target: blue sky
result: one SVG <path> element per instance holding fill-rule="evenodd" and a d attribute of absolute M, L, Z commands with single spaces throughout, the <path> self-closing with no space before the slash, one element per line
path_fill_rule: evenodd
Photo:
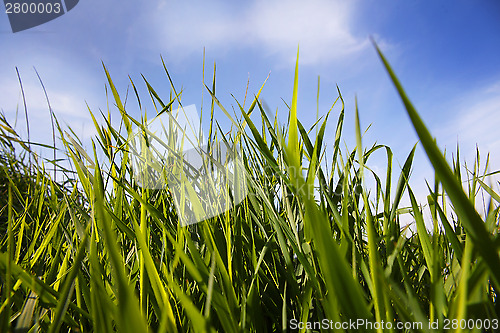
<path fill-rule="evenodd" d="M 313 124 L 316 116 L 317 77 L 321 77 L 319 113 L 324 115 L 337 96 L 336 83 L 341 90 L 346 103 L 345 141 L 351 149 L 354 142 L 354 100 L 357 95 L 362 127 L 371 126 L 364 138 L 365 146 L 376 142 L 390 146 L 395 154 L 394 167 L 401 166 L 417 139 L 400 101 L 369 40 L 371 35 L 385 53 L 419 112 L 442 148 L 453 150 L 460 143 L 462 156 L 472 163 L 476 143 L 484 154 L 492 152 L 492 170 L 500 169 L 500 140 L 496 131 L 500 124 L 500 2 L 492 0 L 417 1 L 360 0 L 346 1 L 212 1 L 168 1 L 152 0 L 147 2 L 82 0 L 72 11 L 46 24 L 18 33 L 11 33 L 6 13 L 0 13 L 0 108 L 13 123 L 17 104 L 21 103 L 15 67 L 19 68 L 26 94 L 33 141 L 50 142 L 50 121 L 43 93 L 33 68 L 37 69 L 45 84 L 54 110 L 60 119 L 84 137 L 92 135 L 92 125 L 85 103 L 94 111 L 106 110 L 105 79 L 101 61 L 107 66 L 123 97 L 128 88 L 128 74 L 141 89 L 143 100 L 147 100 L 141 74 L 168 100 L 169 84 L 161 64 L 161 54 L 178 89 L 183 88 L 183 102 L 201 107 L 203 49 L 206 55 L 205 83 L 210 83 L 214 60 L 217 64 L 217 94 L 227 109 L 234 105 L 231 94 L 242 102 L 248 77 L 250 79 L 249 96 L 253 96 L 270 72 L 262 97 L 273 113 L 278 108 L 281 121 L 286 120 L 287 112 L 281 98 L 290 103 L 297 47 L 300 43 L 299 94 L 298 116 L 307 125 Z M 427 160 L 420 148 L 416 156 L 412 185 L 421 193 L 425 192 L 424 178 L 433 179 Z M 326 141 L 332 146 L 338 111 L 331 114 Z M 372 161 L 373 168 L 383 174 L 385 157 L 379 153 Z M 20 111 L 17 126 L 18 131 L 24 133 L 24 117 Z M 223 112 L 217 112 L 216 118 L 224 124 Z M 210 98 L 204 92 L 205 106 Z M 153 109 L 148 105 L 148 113 L 153 114 Z M 135 104 L 130 101 L 132 111 Z"/>

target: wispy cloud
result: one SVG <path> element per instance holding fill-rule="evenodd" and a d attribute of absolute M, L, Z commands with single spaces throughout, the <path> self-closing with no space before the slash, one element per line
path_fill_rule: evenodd
<path fill-rule="evenodd" d="M 266 1 L 260 0 L 247 5 L 243 5 L 235 11 L 231 4 L 219 2 L 192 2 L 173 5 L 164 1 L 156 8 L 154 14 L 148 13 L 143 19 L 153 23 L 156 37 L 152 42 L 156 45 L 165 45 L 165 51 L 180 58 L 192 53 L 200 53 L 203 47 L 214 52 L 248 48 L 265 55 L 277 55 L 282 60 L 289 62 L 295 60 L 295 52 L 300 42 L 302 63 L 315 63 L 345 58 L 366 48 L 368 44 L 366 36 L 356 36 L 352 31 L 356 1 L 337 1 L 315 0 L 305 2 L 294 0 L 289 1 L 277 0 Z"/>
<path fill-rule="evenodd" d="M 477 145 L 483 154 L 491 153 L 492 168 L 500 169 L 500 139 L 498 135 L 498 130 L 500 127 L 500 82 L 496 82 L 476 89 L 461 96 L 450 102 L 450 114 L 454 114 L 446 126 L 437 130 L 436 134 L 441 143 L 447 145 L 449 149 L 455 146 L 458 141 L 463 151 L 468 153 L 465 157 L 471 164 L 475 154 L 475 146 Z"/>
<path fill-rule="evenodd" d="M 56 74 L 48 72 L 45 76 L 40 74 L 46 87 L 50 104 L 64 130 L 70 125 L 84 140 L 94 134 L 92 121 L 86 106 L 84 97 L 79 95 L 79 90 Z M 48 104 L 41 84 L 34 70 L 23 70 L 27 66 L 23 66 L 20 72 L 26 103 L 30 128 L 30 140 L 36 142 L 47 144 L 52 141 L 52 126 Z M 23 138 L 27 139 L 24 105 L 20 85 L 15 70 L 8 71 L 8 75 L 3 75 L 0 81 L 0 107 L 10 123 Z M 95 91 L 86 90 L 87 96 L 94 103 Z M 87 86 L 89 82 L 81 82 L 81 86 Z"/>

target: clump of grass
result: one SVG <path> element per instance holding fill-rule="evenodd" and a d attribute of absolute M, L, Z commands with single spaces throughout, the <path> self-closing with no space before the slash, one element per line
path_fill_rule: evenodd
<path fill-rule="evenodd" d="M 131 152 L 128 139 L 132 124 L 144 128 L 145 119 L 136 120 L 127 111 L 109 74 L 105 69 L 116 110 L 110 110 L 102 125 L 95 121 L 97 133 L 91 152 L 84 151 L 77 138 L 55 124 L 75 173 L 66 172 L 71 182 L 54 182 L 41 161 L 25 174 L 31 181 L 25 182 L 5 172 L 11 163 L 2 158 L 2 205 L 0 213 L 5 231 L 0 238 L 1 303 L 0 308 L 0 331 L 161 332 L 185 331 L 190 332 L 289 331 L 293 322 L 345 322 L 363 319 L 372 323 L 392 323 L 392 331 L 397 331 L 395 322 L 423 323 L 405 331 L 430 331 L 429 322 L 439 321 L 440 332 L 446 319 L 454 319 L 469 326 L 452 329 L 468 331 L 471 320 L 490 319 L 489 331 L 494 331 L 493 320 L 498 320 L 498 290 L 500 281 L 497 230 L 500 197 L 485 181 L 478 167 L 464 177 L 469 191 L 463 190 L 464 171 L 459 162 L 459 152 L 450 167 L 407 97 L 381 52 L 381 58 L 397 88 L 424 148 L 436 171 L 436 181 L 429 189 L 428 204 L 434 228 L 431 233 L 425 227 L 422 204 L 417 202 L 408 182 L 415 149 L 410 152 L 401 170 L 393 169 L 391 148 L 381 145 L 363 146 L 358 112 L 355 108 L 357 145 L 350 151 L 342 151 L 340 143 L 344 122 L 344 102 L 339 91 L 334 103 L 340 104 L 332 155 L 325 169 L 324 135 L 331 112 L 307 130 L 297 118 L 298 61 L 288 121 L 285 129 L 265 112 L 259 100 L 260 89 L 248 109 L 237 103 L 241 116 L 232 118 L 214 94 L 215 78 L 206 88 L 212 100 L 211 115 L 217 106 L 225 113 L 232 125 L 232 131 L 222 132 L 212 115 L 208 147 L 224 142 L 238 147 L 244 164 L 248 194 L 241 203 L 231 205 L 230 210 L 201 223 L 185 227 L 180 226 L 172 195 L 168 189 L 145 189 L 140 187 L 130 166 Z M 153 102 L 161 107 L 157 112 L 170 112 L 181 102 L 165 66 L 173 94 L 164 101 L 145 80 Z M 366 167 L 371 154 L 379 150 L 387 152 L 386 182 Z M 488 209 L 481 217 L 473 205 L 480 188 L 491 196 Z M 6 120 L 2 119 L 1 145 L 8 148 L 6 138 L 17 136 Z M 400 222 L 402 214 L 412 214 L 418 233 L 412 234 Z M 363 180 L 372 175 L 377 185 L 374 193 L 369 193 Z M 113 128 L 110 114 L 119 114 L 123 128 Z M 409 196 L 412 207 L 400 207 L 403 196 Z M 383 331 L 374 327 L 360 326 L 359 331 Z M 394 171 L 400 175 L 397 184 L 390 184 Z M 301 326 L 297 330 L 303 333 L 308 327 Z"/>

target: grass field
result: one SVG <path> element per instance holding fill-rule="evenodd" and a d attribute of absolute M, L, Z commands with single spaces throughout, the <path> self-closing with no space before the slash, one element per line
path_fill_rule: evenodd
<path fill-rule="evenodd" d="M 340 114 L 329 113 L 311 128 L 304 128 L 297 116 L 298 60 L 288 121 L 284 128 L 264 111 L 257 94 L 249 106 L 241 106 L 238 118 L 230 115 L 214 94 L 215 78 L 206 87 L 212 101 L 209 147 L 225 142 L 239 149 L 245 172 L 248 195 L 235 206 L 232 196 L 224 197 L 231 209 L 206 221 L 184 227 L 180 225 L 171 190 L 141 188 L 130 166 L 129 133 L 146 120 L 130 116 L 107 71 L 108 83 L 115 105 L 107 116 L 94 114 L 97 133 L 92 151 L 85 151 L 72 131 L 54 124 L 72 168 L 64 169 L 60 165 L 57 183 L 49 170 L 50 163 L 36 158 L 4 117 L 1 122 L 0 199 L 0 332 L 177 332 L 217 332 L 336 331 L 385 332 L 498 331 L 500 267 L 498 227 L 500 195 L 488 185 L 478 157 L 470 171 L 461 166 L 458 148 L 453 160 L 448 162 L 412 105 L 384 57 L 379 54 L 403 102 L 424 149 L 435 170 L 436 181 L 430 184 L 427 202 L 417 202 L 408 181 L 416 148 L 409 152 L 402 169 L 393 166 L 390 146 L 362 144 L 358 109 L 344 111 L 355 113 L 357 145 L 350 150 L 341 148 L 344 114 L 343 101 L 340 91 L 335 103 L 342 106 Z M 160 112 L 172 112 L 180 103 L 172 83 L 172 95 L 161 98 L 148 83 L 150 96 Z M 377 175 L 365 165 L 373 152 L 383 150 L 388 159 L 384 175 Z M 212 115 L 215 107 L 223 110 L 232 126 L 230 132 L 222 132 Z M 335 142 L 324 142 L 325 129 L 336 121 Z M 475 206 L 477 196 L 487 196 L 486 211 L 479 214 Z M 402 216 L 410 216 L 416 233 L 399 223 Z M 121 117 L 121 128 L 112 127 L 110 114 Z M 364 325 L 341 327 L 344 322 L 363 320 Z M 365 178 L 375 179 L 375 188 L 366 187 Z M 432 221 L 424 221 L 423 210 L 429 211 Z M 404 197 L 410 198 L 410 207 L 400 205 Z M 333 154 L 325 155 L 325 146 L 333 147 Z M 398 323 L 416 324 L 399 330 Z M 393 173 L 398 181 L 392 184 Z"/>

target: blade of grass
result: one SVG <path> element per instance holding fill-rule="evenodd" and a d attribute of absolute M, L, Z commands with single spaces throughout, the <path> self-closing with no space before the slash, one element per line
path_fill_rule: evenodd
<path fill-rule="evenodd" d="M 481 218 L 462 189 L 461 185 L 456 178 L 425 125 L 407 96 L 403 88 L 386 59 L 376 44 L 374 45 L 383 63 L 405 106 L 407 112 L 428 157 L 454 206 L 455 211 L 460 218 L 462 223 L 472 238 L 475 246 L 488 265 L 496 289 L 500 289 L 500 259 L 496 248 Z"/>

